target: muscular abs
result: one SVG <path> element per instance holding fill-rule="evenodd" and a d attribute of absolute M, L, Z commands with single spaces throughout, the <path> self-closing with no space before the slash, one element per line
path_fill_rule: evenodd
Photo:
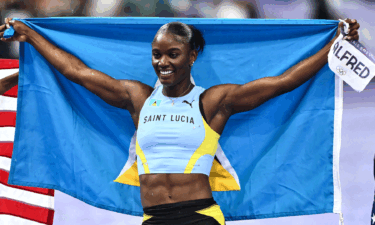
<path fill-rule="evenodd" d="M 143 207 L 150 207 L 152 206 L 199 199 L 212 198 L 212 193 L 208 176 L 204 174 L 144 174 L 139 177 L 140 181 L 141 201 Z M 206 115 L 208 124 L 217 132 L 221 133 L 223 127 L 222 123 L 226 121 L 221 121 L 223 118 L 219 112 L 209 111 Z M 132 114 L 133 121 L 138 130 L 139 115 L 142 107 L 146 99 L 139 101 Z M 214 112 L 216 116 L 212 116 Z"/>
<path fill-rule="evenodd" d="M 142 174 L 140 178 L 141 202 L 143 207 L 147 207 L 164 204 L 173 203 L 192 200 L 210 198 L 212 197 L 211 189 L 209 183 L 208 177 L 204 174 Z"/>

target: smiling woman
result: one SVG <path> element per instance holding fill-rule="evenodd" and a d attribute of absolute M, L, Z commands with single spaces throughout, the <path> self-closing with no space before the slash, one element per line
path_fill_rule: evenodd
<path fill-rule="evenodd" d="M 21 22 L 7 19 L 5 24 L 0 27 L 0 38 L 7 26 L 13 26 L 16 32 L 12 38 L 0 40 L 7 42 L 24 41 L 29 43 L 66 78 L 81 85 L 101 98 L 109 104 L 129 111 L 137 131 L 136 150 L 142 205 L 145 213 L 143 224 L 225 224 L 223 213 L 212 197 L 209 176 L 220 136 L 229 117 L 237 113 L 251 110 L 272 98 L 297 88 L 316 74 L 327 62 L 327 55 L 334 39 L 314 55 L 300 62 L 279 76 L 262 78 L 242 85 L 232 84 L 217 85 L 206 90 L 192 84 L 190 78 L 191 68 L 198 55 L 204 48 L 204 40 L 202 34 L 192 26 L 177 22 L 169 23 L 162 26 L 156 34 L 152 46 L 152 64 L 162 85 L 155 89 L 138 81 L 128 80 L 117 80 L 97 70 L 91 69 L 75 56 L 56 47 L 39 34 Z M 358 39 L 359 24 L 354 20 L 348 20 L 350 27 L 349 39 Z"/>

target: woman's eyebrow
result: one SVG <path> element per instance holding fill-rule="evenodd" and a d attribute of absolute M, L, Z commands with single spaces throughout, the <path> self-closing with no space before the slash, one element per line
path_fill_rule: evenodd
<path fill-rule="evenodd" d="M 168 51 L 175 51 L 173 50 L 181 51 L 181 49 L 177 48 L 170 48 L 172 49 L 168 49 Z"/>

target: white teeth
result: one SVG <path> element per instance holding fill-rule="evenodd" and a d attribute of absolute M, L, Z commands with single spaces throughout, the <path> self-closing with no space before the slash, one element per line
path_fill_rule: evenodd
<path fill-rule="evenodd" d="M 160 71 L 161 74 L 166 75 L 172 73 L 174 71 Z"/>

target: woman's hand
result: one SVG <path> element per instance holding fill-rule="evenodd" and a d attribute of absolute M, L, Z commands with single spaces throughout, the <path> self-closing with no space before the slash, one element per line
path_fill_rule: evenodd
<path fill-rule="evenodd" d="M 349 28 L 348 32 L 350 32 L 343 38 L 346 40 L 358 40 L 359 38 L 358 29 L 360 28 L 360 24 L 356 22 L 358 21 L 354 19 L 348 19 L 348 18 L 344 20 L 349 24 Z M 336 38 L 340 35 L 341 31 L 341 29 L 344 25 L 344 23 L 342 22 L 340 22 L 337 30 L 336 37 Z"/>
<path fill-rule="evenodd" d="M 14 20 L 11 18 L 6 18 L 5 20 L 5 24 L 1 25 L 0 28 L 0 35 L 1 41 L 8 42 L 16 41 L 23 42 L 27 42 L 28 40 L 28 35 L 32 29 L 23 23 L 19 21 Z M 6 29 L 10 28 L 12 25 L 15 31 L 13 37 L 9 38 L 3 38 L 4 33 Z"/>

